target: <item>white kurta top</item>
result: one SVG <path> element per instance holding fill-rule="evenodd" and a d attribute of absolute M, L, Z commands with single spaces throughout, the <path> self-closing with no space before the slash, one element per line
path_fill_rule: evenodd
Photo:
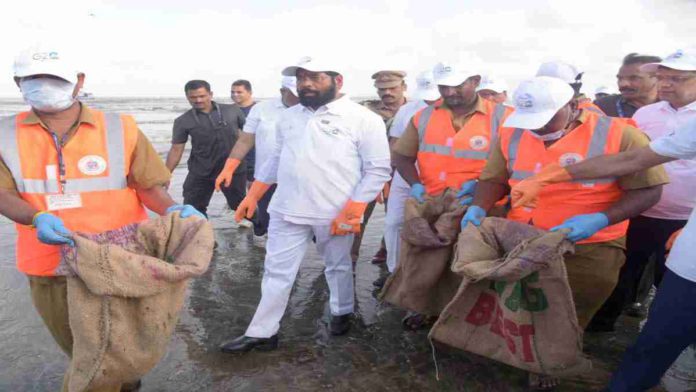
<path fill-rule="evenodd" d="M 281 98 L 277 98 L 271 100 L 260 102 L 253 106 L 247 118 L 243 128 L 243 132 L 255 135 L 255 173 L 259 172 L 261 166 L 265 160 L 269 158 L 275 147 L 276 137 L 276 124 L 282 112 L 288 108 L 283 103 Z"/>
<path fill-rule="evenodd" d="M 364 107 L 352 101 L 345 95 L 314 111 L 301 105 L 297 105 L 284 111 L 277 123 L 275 149 L 256 175 L 257 179 L 265 183 L 277 183 L 277 188 L 269 207 L 269 212 L 283 215 L 284 219 L 303 224 L 327 224 L 337 216 L 349 199 L 361 202 L 372 202 L 390 177 L 390 155 L 384 123 L 380 117 Z"/>

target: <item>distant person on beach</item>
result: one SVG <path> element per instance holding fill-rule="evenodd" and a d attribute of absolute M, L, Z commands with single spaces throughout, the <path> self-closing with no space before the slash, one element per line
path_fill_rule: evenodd
<path fill-rule="evenodd" d="M 203 80 L 190 80 L 184 87 L 185 94 L 192 108 L 174 120 L 172 144 L 166 160 L 166 166 L 172 173 L 182 158 L 186 144 L 190 137 L 192 146 L 188 162 L 188 173 L 183 185 L 184 203 L 192 205 L 207 216 L 207 208 L 215 188 L 215 179 L 222 170 L 229 154 L 237 140 L 244 124 L 244 116 L 240 109 L 234 105 L 217 103 L 213 99 L 213 95 L 209 83 Z M 238 168 L 237 175 L 231 185 L 222 189 L 224 195 L 230 208 L 234 211 L 246 194 L 246 166 Z"/>
<path fill-rule="evenodd" d="M 57 344 L 68 356 L 72 356 L 74 339 L 68 315 L 67 275 L 72 272 L 61 261 L 61 245 L 74 246 L 72 232 L 96 234 L 146 220 L 148 216 L 145 208 L 162 215 L 179 210 L 181 217 L 205 217 L 192 206 L 176 204 L 164 187 L 170 179 L 170 173 L 150 143 L 131 116 L 91 109 L 75 98 L 83 86 L 86 74 L 77 72 L 81 66 L 58 46 L 45 44 L 26 49 L 17 56 L 14 66 L 14 79 L 31 110 L 0 119 L 0 214 L 17 223 L 17 241 L 16 250 L 17 268 L 27 275 L 34 305 Z M 140 381 L 129 384 L 112 385 L 99 391 L 129 391 L 139 389 Z M 66 373 L 63 390 L 68 391 L 70 384 L 70 375 Z"/>
<path fill-rule="evenodd" d="M 276 125 L 284 110 L 295 105 L 299 102 L 296 90 L 296 78 L 292 76 L 285 76 L 282 80 L 280 91 L 280 97 L 262 102 L 254 106 L 247 117 L 241 136 L 234 146 L 224 168 L 215 181 L 215 187 L 217 191 L 231 184 L 235 173 L 245 156 L 255 149 L 255 160 L 256 164 L 255 171 L 258 172 L 261 166 L 274 150 L 276 141 Z M 270 218 L 267 211 L 268 206 L 275 190 L 274 184 L 259 201 L 259 205 L 253 220 L 254 226 L 254 242 L 257 246 L 264 247 Z"/>
<path fill-rule="evenodd" d="M 233 82 L 231 86 L 231 99 L 235 104 L 244 114 L 245 118 L 248 117 L 252 108 L 256 103 L 253 97 L 253 92 L 251 83 L 248 80 L 240 79 Z M 246 178 L 249 184 L 254 181 L 254 173 L 256 154 L 253 146 L 249 155 L 248 153 L 244 160 L 246 168 Z"/>
<path fill-rule="evenodd" d="M 277 124 L 275 149 L 262 166 L 246 197 L 235 214 L 237 221 L 243 216 L 251 217 L 259 201 L 274 183 L 278 185 L 269 207 L 270 218 L 260 302 L 249 326 L 244 334 L 222 345 L 221 350 L 226 353 L 246 352 L 254 349 L 267 351 L 277 348 L 280 325 L 300 266 L 308 246 L 314 239 L 317 250 L 326 264 L 324 272 L 329 290 L 330 317 L 328 331 L 332 335 L 342 335 L 348 332 L 355 299 L 352 265 L 350 251 L 354 233 L 359 232 L 364 210 L 391 177 L 390 159 L 384 124 L 381 118 L 340 92 L 343 86 L 343 77 L 339 72 L 341 68 L 325 60 L 304 57 L 295 65 L 287 67 L 282 72 L 284 76 L 296 76 L 300 104 L 284 110 Z"/>

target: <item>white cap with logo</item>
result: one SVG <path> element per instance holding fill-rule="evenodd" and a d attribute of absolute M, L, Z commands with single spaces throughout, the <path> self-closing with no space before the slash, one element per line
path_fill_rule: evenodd
<path fill-rule="evenodd" d="M 448 63 L 440 62 L 433 68 L 433 75 L 435 84 L 444 86 L 455 87 L 461 85 L 470 77 L 479 75 L 480 74 Z"/>
<path fill-rule="evenodd" d="M 655 72 L 658 68 L 660 66 L 676 70 L 685 71 L 696 71 L 696 49 L 691 48 L 684 50 L 680 49 L 671 54 L 658 63 L 651 63 L 645 64 L 640 67 L 641 71 L 648 72 Z"/>
<path fill-rule="evenodd" d="M 417 75 L 416 80 L 416 88 L 411 98 L 415 100 L 419 100 L 434 101 L 440 98 L 440 93 L 433 79 L 433 71 L 423 71 Z"/>
<path fill-rule="evenodd" d="M 502 93 L 507 91 L 508 87 L 504 80 L 498 78 L 493 76 L 488 75 L 483 77 L 479 85 L 476 90 L 476 92 L 483 90 L 491 90 L 497 93 Z"/>
<path fill-rule="evenodd" d="M 14 76 L 20 78 L 35 75 L 45 74 L 59 77 L 72 83 L 76 83 L 78 71 L 75 65 L 67 54 L 60 48 L 54 45 L 44 44 L 38 44 L 30 47 L 19 53 L 15 59 L 14 64 Z"/>
<path fill-rule="evenodd" d="M 556 61 L 552 62 L 548 62 L 541 64 L 535 76 L 541 76 L 554 77 L 562 80 L 570 84 L 576 83 L 580 81 L 578 77 L 580 73 L 578 69 L 572 65 L 561 61 Z"/>
<path fill-rule="evenodd" d="M 560 109 L 573 99 L 574 91 L 568 84 L 555 77 L 540 76 L 522 82 L 516 90 L 513 96 L 515 110 L 506 120 L 503 125 L 509 127 L 531 130 L 535 130 L 541 128 L 549 122 Z"/>
<path fill-rule="evenodd" d="M 304 56 L 298 60 L 296 64 L 285 68 L 281 71 L 283 76 L 296 76 L 297 70 L 301 68 L 311 72 L 335 72 L 340 74 L 340 67 L 336 64 L 325 58 L 317 58 L 308 56 Z"/>

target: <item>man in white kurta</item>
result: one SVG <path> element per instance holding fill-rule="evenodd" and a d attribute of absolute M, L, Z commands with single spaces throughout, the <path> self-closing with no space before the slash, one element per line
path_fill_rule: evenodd
<path fill-rule="evenodd" d="M 387 141 L 384 137 L 385 127 L 380 117 L 340 93 L 344 79 L 332 64 L 305 57 L 298 65 L 285 68 L 282 73 L 286 76 L 297 76 L 297 88 L 300 104 L 285 110 L 278 121 L 275 150 L 262 166 L 246 198 L 237 210 L 236 219 L 252 215 L 258 201 L 273 183 L 278 185 L 269 207 L 270 220 L 264 274 L 261 287 L 262 297 L 252 320 L 244 335 L 221 346 L 222 352 L 244 352 L 252 349 L 269 350 L 277 347 L 277 335 L 299 267 L 308 246 L 315 236 L 317 249 L 325 262 L 325 276 L 329 287 L 331 316 L 330 331 L 333 335 L 345 334 L 349 328 L 349 317 L 354 311 L 353 277 L 350 250 L 355 230 L 359 230 L 361 217 L 367 204 L 376 197 L 390 177 L 390 155 Z"/>

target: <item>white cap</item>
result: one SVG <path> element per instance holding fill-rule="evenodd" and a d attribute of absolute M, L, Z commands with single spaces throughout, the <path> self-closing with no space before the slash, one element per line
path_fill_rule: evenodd
<path fill-rule="evenodd" d="M 77 82 L 77 68 L 70 57 L 59 47 L 55 45 L 45 44 L 37 44 L 25 49 L 16 56 L 14 64 L 14 76 L 20 78 L 33 75 L 45 74 L 59 77 L 73 83 Z"/>
<path fill-rule="evenodd" d="M 566 83 L 557 78 L 542 76 L 527 80 L 522 82 L 516 90 L 513 96 L 515 110 L 506 120 L 503 126 L 532 130 L 538 129 L 546 125 L 561 108 L 571 101 L 574 96 L 574 90 Z"/>
<path fill-rule="evenodd" d="M 440 62 L 434 67 L 433 72 L 434 81 L 436 85 L 440 85 L 452 87 L 458 86 L 465 82 L 470 77 L 478 75 L 478 73 L 447 63 Z"/>
<path fill-rule="evenodd" d="M 416 80 L 416 88 L 411 98 L 415 100 L 421 100 L 434 101 L 440 98 L 440 93 L 433 79 L 433 71 L 424 71 L 417 75 Z"/>
<path fill-rule="evenodd" d="M 641 71 L 648 72 L 653 72 L 657 70 L 659 66 L 682 71 L 696 71 L 696 49 L 689 49 L 685 50 L 679 49 L 665 58 L 660 63 L 651 63 L 645 64 L 640 67 Z"/>
<path fill-rule="evenodd" d="M 484 76 L 476 90 L 476 92 L 483 90 L 491 90 L 497 93 L 502 93 L 507 91 L 508 87 L 504 80 L 498 78 L 493 76 Z"/>
<path fill-rule="evenodd" d="M 595 94 L 610 94 L 612 93 L 610 89 L 606 86 L 601 86 L 597 88 L 596 87 Z"/>
<path fill-rule="evenodd" d="M 283 76 L 281 83 L 281 88 L 286 88 L 290 90 L 294 93 L 296 93 L 297 86 L 296 83 L 296 77 L 294 76 Z"/>
<path fill-rule="evenodd" d="M 296 76 L 297 69 L 301 68 L 311 72 L 334 72 L 339 73 L 339 67 L 334 63 L 327 59 L 321 58 L 317 58 L 306 56 L 299 59 L 295 65 L 289 66 L 283 69 L 282 74 L 284 76 Z"/>
<path fill-rule="evenodd" d="M 535 76 L 541 76 L 554 77 L 562 80 L 569 84 L 573 84 L 579 82 L 578 77 L 580 73 L 578 69 L 572 65 L 561 61 L 557 61 L 553 62 L 548 62 L 541 64 Z"/>

